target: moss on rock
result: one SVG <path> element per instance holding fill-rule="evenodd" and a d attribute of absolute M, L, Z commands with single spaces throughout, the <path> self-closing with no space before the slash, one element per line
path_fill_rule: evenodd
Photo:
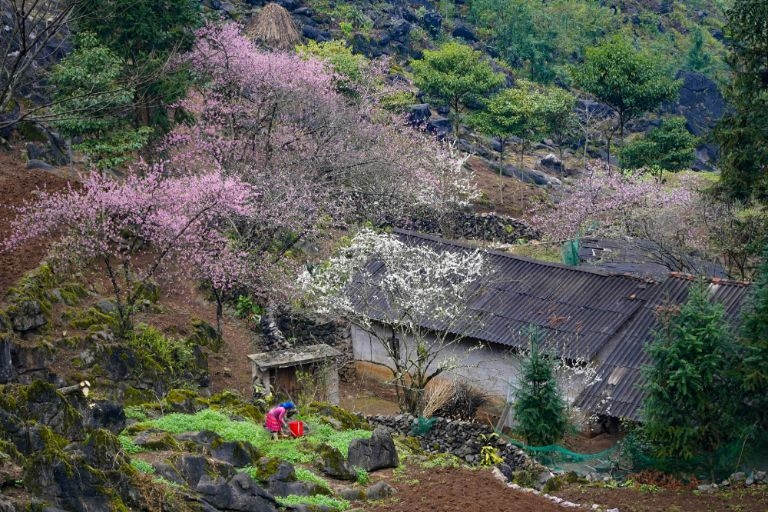
<path fill-rule="evenodd" d="M 368 421 L 340 407 L 324 402 L 314 402 L 309 405 L 308 413 L 323 417 L 331 418 L 340 424 L 343 430 L 360 429 L 371 429 Z M 334 425 L 330 421 L 329 424 Z"/>
<path fill-rule="evenodd" d="M 81 309 L 74 309 L 67 311 L 62 315 L 62 319 L 67 322 L 68 326 L 72 328 L 93 331 L 110 330 L 116 326 L 118 322 L 114 315 L 103 313 L 94 307 L 83 310 Z"/>

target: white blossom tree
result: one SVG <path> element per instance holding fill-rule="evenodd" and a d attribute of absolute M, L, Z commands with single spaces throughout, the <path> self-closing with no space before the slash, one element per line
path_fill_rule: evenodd
<path fill-rule="evenodd" d="M 425 387 L 439 374 L 458 368 L 462 363 L 453 350 L 480 321 L 476 312 L 469 311 L 468 304 L 483 286 L 485 257 L 479 250 L 436 251 L 425 244 L 409 245 L 392 235 L 378 233 L 367 229 L 362 231 L 334 257 L 324 264 L 304 273 L 300 281 L 309 301 L 319 313 L 346 318 L 365 331 L 382 346 L 388 356 L 388 363 L 381 363 L 390 370 L 401 410 L 415 415 L 421 412 Z"/>

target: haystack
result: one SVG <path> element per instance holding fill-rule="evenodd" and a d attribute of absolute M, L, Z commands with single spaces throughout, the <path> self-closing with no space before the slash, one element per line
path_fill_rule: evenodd
<path fill-rule="evenodd" d="M 269 3 L 257 14 L 246 29 L 246 34 L 252 39 L 270 48 L 286 50 L 291 49 L 302 39 L 297 27 L 290 13 L 283 7 L 275 3 Z"/>

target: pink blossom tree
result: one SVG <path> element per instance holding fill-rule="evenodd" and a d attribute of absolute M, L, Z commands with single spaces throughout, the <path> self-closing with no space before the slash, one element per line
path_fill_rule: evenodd
<path fill-rule="evenodd" d="M 159 271 L 171 271 L 208 279 L 219 289 L 225 289 L 248 277 L 247 267 L 241 263 L 229 268 L 228 263 L 241 257 L 233 248 L 229 234 L 233 222 L 253 215 L 252 199 L 256 194 L 251 186 L 236 178 L 224 176 L 218 171 L 186 176 L 168 177 L 161 164 L 142 167 L 122 181 L 108 179 L 93 173 L 84 180 L 82 187 L 55 194 L 41 192 L 36 201 L 19 208 L 13 225 L 14 234 L 5 244 L 5 249 L 12 249 L 31 239 L 43 236 L 57 238 L 50 251 L 53 259 L 58 265 L 79 266 L 98 261 L 108 276 L 115 299 L 120 322 L 119 329 L 122 335 L 132 328 L 132 317 L 137 301 L 144 288 Z"/>
<path fill-rule="evenodd" d="M 549 240 L 562 242 L 587 235 L 612 238 L 621 237 L 652 241 L 656 248 L 654 255 L 659 262 L 674 270 L 692 272 L 697 269 L 687 268 L 689 261 L 685 256 L 695 251 L 706 252 L 708 248 L 704 204 L 698 191 L 702 186 L 694 180 L 685 180 L 681 175 L 676 186 L 670 186 L 659 182 L 640 172 L 621 173 L 611 172 L 603 161 L 588 164 L 586 172 L 576 182 L 572 188 L 559 197 L 556 205 L 542 206 L 532 213 L 531 223 L 543 232 Z"/>

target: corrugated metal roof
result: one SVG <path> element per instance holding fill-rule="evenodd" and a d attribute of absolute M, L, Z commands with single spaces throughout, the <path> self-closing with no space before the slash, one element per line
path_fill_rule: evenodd
<path fill-rule="evenodd" d="M 583 270 L 558 264 L 542 262 L 495 251 L 487 251 L 487 279 L 468 304 L 464 320 L 450 329 L 455 333 L 515 348 L 526 348 L 528 341 L 526 331 L 531 325 L 542 329 L 544 347 L 568 358 L 592 360 L 608 341 L 634 313 L 641 304 L 635 297 L 649 286 L 649 282 L 632 276 L 612 274 L 599 270 Z M 396 230 L 397 236 L 406 243 L 427 245 L 437 251 L 457 251 L 476 250 L 471 246 L 409 231 Z M 387 315 L 387 305 L 372 299 L 376 293 L 375 289 L 361 290 L 357 290 L 373 317 L 382 318 Z M 374 274 L 387 271 L 380 263 L 371 262 L 367 270 Z M 441 328 L 429 319 L 422 319 L 422 327 Z"/>
<path fill-rule="evenodd" d="M 639 298 L 643 304 L 637 313 L 606 347 L 598 357 L 600 364 L 598 369 L 599 381 L 583 391 L 576 401 L 576 406 L 591 412 L 639 420 L 644 395 L 642 389 L 642 368 L 651 363 L 645 348 L 653 339 L 654 333 L 658 325 L 658 309 L 672 304 L 677 305 L 682 304 L 687 298 L 691 286 L 696 281 L 691 277 L 672 273 L 667 280 L 648 288 Z M 711 281 L 710 290 L 712 300 L 722 304 L 725 310 L 727 320 L 733 325 L 738 324 L 741 305 L 749 290 L 748 283 L 728 281 L 716 279 Z"/>

